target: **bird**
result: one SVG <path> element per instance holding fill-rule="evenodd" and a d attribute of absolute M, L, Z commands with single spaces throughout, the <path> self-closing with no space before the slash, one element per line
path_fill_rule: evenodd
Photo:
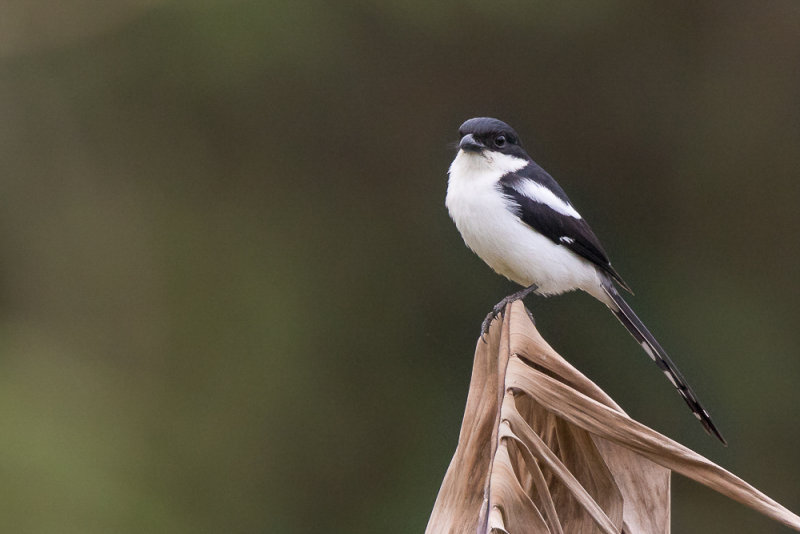
<path fill-rule="evenodd" d="M 708 433 L 727 445 L 726 441 L 690 386 L 667 353 L 622 297 L 616 286 L 633 293 L 612 265 L 598 238 L 553 177 L 534 161 L 525 150 L 516 131 L 502 120 L 486 117 L 468 119 L 460 126 L 457 153 L 449 168 L 445 205 L 466 245 L 497 273 L 522 286 L 520 290 L 505 297 L 492 308 L 481 326 L 481 339 L 487 333 L 492 321 L 504 312 L 506 305 L 532 294 L 547 297 L 581 289 L 601 302 L 611 311 L 671 382 Z"/>

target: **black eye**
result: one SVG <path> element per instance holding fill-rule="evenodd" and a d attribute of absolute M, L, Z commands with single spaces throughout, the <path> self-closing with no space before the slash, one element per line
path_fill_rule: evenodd
<path fill-rule="evenodd" d="M 499 135 L 494 139 L 494 143 L 497 147 L 501 147 L 505 146 L 507 142 L 507 138 L 503 135 Z"/>

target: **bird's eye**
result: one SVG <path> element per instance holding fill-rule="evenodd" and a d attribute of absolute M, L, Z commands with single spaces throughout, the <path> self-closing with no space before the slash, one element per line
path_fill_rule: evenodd
<path fill-rule="evenodd" d="M 501 147 L 505 146 L 507 142 L 507 138 L 503 135 L 499 135 L 494 139 L 494 143 L 497 147 Z"/>

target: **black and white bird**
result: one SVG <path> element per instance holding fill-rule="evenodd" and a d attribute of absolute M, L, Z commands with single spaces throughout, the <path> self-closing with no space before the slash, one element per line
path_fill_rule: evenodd
<path fill-rule="evenodd" d="M 508 124 L 493 118 L 473 118 L 461 124 L 459 150 L 449 170 L 446 206 L 466 244 L 495 271 L 525 288 L 500 300 L 482 324 L 482 334 L 486 333 L 492 320 L 505 309 L 506 304 L 523 298 L 531 293 L 549 296 L 582 289 L 607 306 L 670 380 L 709 434 L 727 444 L 693 391 L 664 350 L 617 291 L 615 284 L 631 291 L 611 264 L 597 237 L 572 204 L 563 190 L 549 174 L 530 158 L 522 147 L 517 133 Z"/>

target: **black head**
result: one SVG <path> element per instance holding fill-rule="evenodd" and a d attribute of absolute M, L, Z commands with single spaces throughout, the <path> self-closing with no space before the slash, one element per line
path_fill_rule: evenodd
<path fill-rule="evenodd" d="M 458 147 L 464 151 L 480 153 L 486 150 L 493 151 L 524 158 L 529 158 L 520 144 L 519 137 L 515 130 L 505 123 L 497 119 L 484 117 L 470 119 L 463 123 L 459 129 L 460 142 Z"/>

